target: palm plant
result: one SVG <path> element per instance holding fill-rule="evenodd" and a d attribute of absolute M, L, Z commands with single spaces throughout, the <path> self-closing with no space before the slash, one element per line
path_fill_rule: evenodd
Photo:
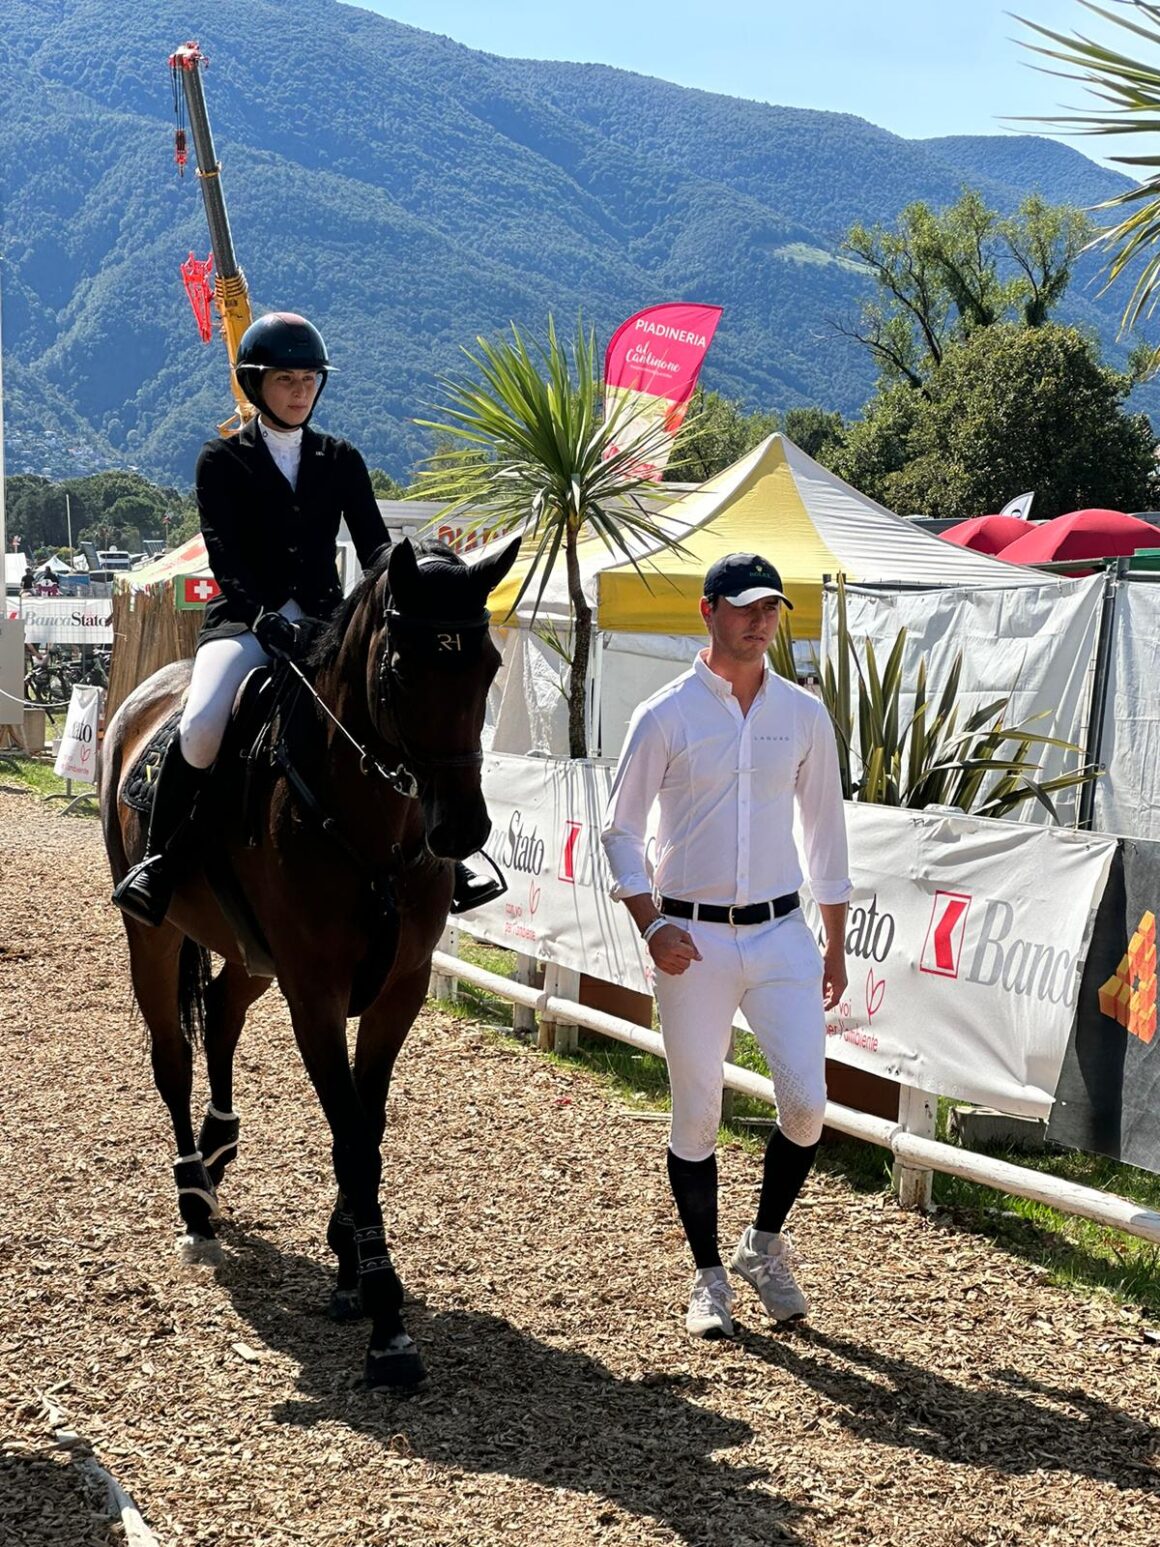
<path fill-rule="evenodd" d="M 1081 83 L 1094 96 L 1109 105 L 1108 109 L 1035 120 L 1082 134 L 1154 133 L 1160 129 L 1160 62 L 1150 64 L 1079 35 L 1065 35 L 1019 17 L 1021 23 L 1053 45 L 1025 43 L 1030 50 L 1066 68 L 1047 71 Z M 1110 157 L 1143 181 L 1099 205 L 1099 209 L 1130 211 L 1118 223 L 1100 232 L 1089 245 L 1104 249 L 1109 256 L 1107 270 L 1110 285 L 1138 258 L 1146 258 L 1123 313 L 1122 328 L 1131 329 L 1145 311 L 1151 314 L 1160 277 L 1160 155 L 1154 153 Z M 1118 14 L 1088 0 L 1078 0 L 1080 6 L 1160 49 L 1160 5 L 1145 0 L 1121 0 Z"/>
<path fill-rule="evenodd" d="M 571 666 L 568 690 L 570 755 L 587 756 L 586 690 L 592 633 L 592 611 L 583 589 L 578 543 L 585 532 L 594 533 L 614 556 L 634 563 L 645 550 L 681 545 L 663 526 L 663 487 L 647 478 L 645 468 L 669 442 L 668 429 L 657 423 L 635 440 L 626 431 L 633 416 L 632 403 L 623 400 L 605 417 L 601 417 L 599 360 L 595 332 L 578 323 L 570 352 L 562 343 L 549 316 L 546 344 L 527 340 L 513 324 L 510 338 L 494 342 L 478 337 L 475 352 L 463 350 L 474 371 L 473 379 L 445 378 L 440 383 L 446 400 L 440 420 L 417 421 L 459 449 L 442 451 L 424 466 L 415 493 L 444 502 L 444 514 L 471 511 L 474 525 L 505 523 L 521 528 L 533 551 L 515 605 L 538 583 L 533 593 L 533 615 L 537 615 L 547 582 L 562 552 L 565 565 L 572 623 Z M 650 510 L 639 497 L 648 490 Z"/>
<path fill-rule="evenodd" d="M 961 720 L 957 702 L 963 657 L 956 655 L 940 695 L 929 695 L 925 660 L 919 660 L 911 719 L 904 726 L 901 705 L 905 629 L 900 630 L 881 669 L 872 641 L 866 641 L 864 664 L 849 629 L 844 582 L 839 578 L 837 597 L 837 635 L 834 656 L 826 661 L 821 674 L 821 695 L 835 729 L 844 799 L 921 809 L 931 806 L 950 806 L 981 815 L 1001 817 L 1031 798 L 1039 802 L 1059 821 L 1051 793 L 1076 787 L 1097 776 L 1098 769 L 1087 767 L 1046 780 L 1036 778 L 1043 749 L 1056 746 L 1083 755 L 1074 744 L 1034 733 L 1024 725 L 1005 727 L 1002 719 L 1009 697 L 998 698 Z M 771 664 L 780 675 L 796 682 L 792 635 L 785 613 L 770 652 Z"/>

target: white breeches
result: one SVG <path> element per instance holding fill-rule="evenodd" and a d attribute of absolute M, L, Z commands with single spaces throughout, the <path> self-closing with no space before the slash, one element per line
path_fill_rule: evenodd
<path fill-rule="evenodd" d="M 822 994 L 822 962 L 818 946 L 799 910 L 756 927 L 672 920 L 691 934 L 703 959 L 694 962 L 679 976 L 656 972 L 655 990 L 669 1070 L 672 1099 L 671 1150 L 682 1159 L 699 1162 L 715 1152 L 720 1117 L 723 1067 L 735 1013 L 740 1007 L 761 1048 L 773 1080 L 780 1128 L 791 1142 L 803 1146 L 817 1142 L 822 1131 L 825 1102 L 825 1017 Z"/>
<path fill-rule="evenodd" d="M 179 728 L 181 752 L 186 761 L 195 768 L 207 769 L 217 758 L 239 687 L 250 671 L 268 662 L 269 658 L 253 634 L 249 631 L 238 636 L 208 640 L 197 649 L 188 693 Z M 291 599 L 279 610 L 293 622 L 304 615 L 297 602 Z"/>

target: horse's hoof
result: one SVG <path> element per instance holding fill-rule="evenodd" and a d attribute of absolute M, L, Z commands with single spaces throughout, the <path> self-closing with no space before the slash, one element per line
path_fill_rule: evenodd
<path fill-rule="evenodd" d="M 223 1251 L 220 1243 L 215 1237 L 198 1235 L 188 1232 L 179 1237 L 176 1244 L 177 1254 L 185 1265 L 219 1265 L 223 1260 Z"/>
<path fill-rule="evenodd" d="M 366 1315 L 358 1289 L 336 1289 L 332 1291 L 326 1312 L 330 1319 L 337 1322 L 349 1322 L 361 1319 Z"/>
<path fill-rule="evenodd" d="M 391 1339 L 384 1349 L 369 1349 L 366 1357 L 365 1374 L 366 1385 L 369 1390 L 390 1390 L 402 1393 L 416 1390 L 426 1382 L 427 1375 L 416 1345 L 405 1332 Z"/>

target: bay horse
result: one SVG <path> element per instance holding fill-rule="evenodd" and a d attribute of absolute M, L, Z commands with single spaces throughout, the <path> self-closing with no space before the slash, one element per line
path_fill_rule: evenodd
<path fill-rule="evenodd" d="M 248 1010 L 273 981 L 252 967 L 205 871 L 211 855 L 233 868 L 268 950 L 268 961 L 288 1004 L 297 1045 L 332 1133 L 337 1197 L 326 1235 L 338 1265 L 330 1313 L 341 1320 L 365 1313 L 372 1322 L 365 1372 L 368 1386 L 406 1389 L 425 1379 L 422 1361 L 402 1322 L 402 1289 L 387 1249 L 379 1195 L 386 1106 L 393 1065 L 427 992 L 432 952 L 445 925 L 453 884 L 453 861 L 479 850 L 491 828 L 481 788 L 481 735 L 487 694 L 500 660 L 489 633 L 486 599 L 516 559 L 517 541 L 469 566 L 446 547 L 403 540 L 365 576 L 313 646 L 314 699 L 300 702 L 296 762 L 271 767 L 244 821 L 235 783 L 215 805 L 211 797 L 195 828 L 200 854 L 184 867 L 167 919 L 155 929 L 124 915 L 133 991 L 150 1033 L 153 1078 L 172 1119 L 178 1157 L 174 1170 L 186 1249 L 213 1242 L 221 1176 L 237 1150 L 238 1122 L 233 1112 L 233 1056 Z M 192 666 L 186 661 L 163 668 L 134 690 L 111 719 L 101 753 L 101 822 L 114 883 L 144 851 L 147 823 L 124 795 L 135 764 L 179 709 Z M 194 1054 L 201 1033 L 211 1101 L 196 1142 L 190 1113 Z M 346 1020 L 359 1013 L 353 1065 L 347 1050 Z M 224 959 L 211 979 L 210 951 Z"/>

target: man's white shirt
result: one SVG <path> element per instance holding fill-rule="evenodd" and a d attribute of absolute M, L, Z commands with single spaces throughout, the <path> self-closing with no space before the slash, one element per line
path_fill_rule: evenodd
<path fill-rule="evenodd" d="M 651 892 L 697 902 L 725 905 L 761 902 L 796 890 L 803 879 L 793 834 L 795 799 L 799 807 L 811 890 L 818 903 L 841 903 L 852 894 L 835 734 L 826 707 L 806 691 L 780 677 L 766 664 L 762 685 L 746 716 L 728 684 L 698 656 L 691 670 L 638 706 L 630 723 L 610 795 L 602 839 L 614 880 L 612 895 L 618 899 Z M 645 856 L 646 828 L 654 802 L 660 803 L 654 871 L 650 879 Z"/>

